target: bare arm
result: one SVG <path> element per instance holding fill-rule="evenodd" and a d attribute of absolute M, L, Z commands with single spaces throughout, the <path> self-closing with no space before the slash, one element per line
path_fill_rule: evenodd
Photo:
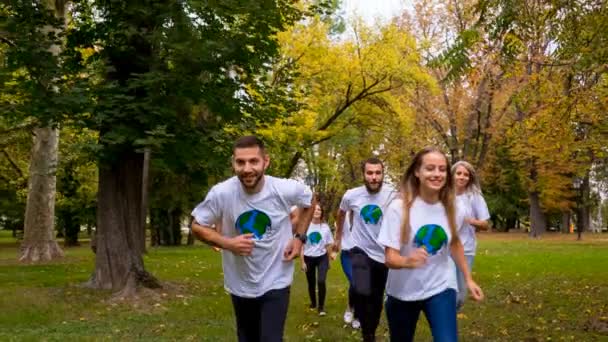
<path fill-rule="evenodd" d="M 299 217 L 297 223 L 296 233 L 304 236 L 308 228 L 312 219 L 313 214 L 316 201 L 313 201 L 312 205 L 308 208 L 301 208 Z M 302 242 L 298 239 L 293 238 L 289 243 L 287 247 L 284 252 L 284 258 L 286 261 L 290 261 L 296 258 L 300 254 L 302 247 Z"/>
<path fill-rule="evenodd" d="M 459 240 L 454 243 L 450 243 L 450 250 L 452 258 L 458 268 L 462 273 L 464 277 L 466 282 L 472 279 L 464 254 L 464 249 L 462 244 Z"/>
<path fill-rule="evenodd" d="M 300 254 L 302 257 L 300 258 L 301 264 L 301 269 L 305 272 L 307 271 L 307 267 L 304 258 L 304 245 L 302 244 L 300 252 Z"/>
<path fill-rule="evenodd" d="M 316 204 L 316 201 L 313 201 L 313 203 L 311 207 L 305 208 L 300 208 L 299 211 L 297 223 L 296 233 L 300 233 L 300 234 L 304 235 L 308 229 L 312 220 L 314 209 L 313 209 Z"/>
<path fill-rule="evenodd" d="M 214 228 L 204 225 L 199 224 L 193 220 L 191 227 L 193 235 L 201 241 L 215 247 L 225 248 L 227 238 L 222 235 Z"/>
<path fill-rule="evenodd" d="M 421 266 L 425 263 L 428 256 L 427 251 L 423 248 L 418 248 L 411 253 L 407 256 L 402 256 L 398 250 L 389 247 L 385 247 L 385 263 L 387 267 L 392 269 L 411 268 L 415 268 Z"/>
<path fill-rule="evenodd" d="M 339 251 L 341 245 L 341 241 L 343 233 L 344 219 L 345 221 L 346 212 L 341 209 L 339 209 L 336 221 L 336 230 L 334 240 L 334 249 L 336 252 Z"/>
<path fill-rule="evenodd" d="M 464 253 L 464 249 L 460 240 L 456 240 L 450 244 L 450 250 L 452 258 L 458 268 L 462 273 L 468 288 L 469 288 L 470 292 L 472 298 L 477 301 L 482 300 L 484 296 L 482 291 L 480 287 L 475 283 L 472 277 L 465 258 Z"/>
<path fill-rule="evenodd" d="M 474 227 L 477 229 L 475 230 L 480 230 L 485 231 L 489 229 L 489 222 L 486 220 L 481 220 L 472 218 L 468 218 L 470 219 L 467 219 L 467 223 L 468 223 Z"/>
<path fill-rule="evenodd" d="M 224 236 L 215 229 L 211 227 L 197 223 L 196 221 L 192 221 L 192 232 L 195 237 L 204 242 L 214 246 L 229 250 L 235 254 L 242 255 L 249 255 L 253 249 L 254 245 L 252 238 L 254 234 L 247 234 L 239 235 L 233 238 Z"/>
<path fill-rule="evenodd" d="M 289 216 L 291 224 L 292 224 L 292 232 L 295 234 L 297 230 L 298 222 L 300 214 L 300 208 L 296 208 L 291 212 Z"/>

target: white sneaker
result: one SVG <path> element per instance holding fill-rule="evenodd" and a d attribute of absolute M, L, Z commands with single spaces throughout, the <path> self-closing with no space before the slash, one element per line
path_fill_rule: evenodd
<path fill-rule="evenodd" d="M 355 329 L 360 329 L 361 325 L 359 321 L 360 320 L 354 319 L 352 322 L 352 328 Z"/>
<path fill-rule="evenodd" d="M 344 317 L 344 322 L 347 324 L 351 324 L 353 321 L 353 313 L 349 310 L 347 309 L 344 314 L 343 319 Z"/>
<path fill-rule="evenodd" d="M 324 311 L 320 311 L 319 314 L 319 316 L 326 316 L 326 312 Z"/>

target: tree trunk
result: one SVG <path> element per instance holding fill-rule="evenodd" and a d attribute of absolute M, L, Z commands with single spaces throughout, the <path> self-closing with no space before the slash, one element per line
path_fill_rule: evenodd
<path fill-rule="evenodd" d="M 151 288 L 159 288 L 160 284 L 157 279 L 145 270 L 142 255 L 144 251 L 141 232 L 143 228 L 142 215 L 142 173 L 144 160 L 141 153 L 132 152 L 123 154 L 116 159 L 114 163 L 100 168 L 99 173 L 99 181 L 96 244 L 96 254 L 95 271 L 88 283 L 91 288 L 101 289 L 120 290 L 119 296 L 132 296 L 140 286 Z"/>
<path fill-rule="evenodd" d="M 590 181 L 588 173 L 583 179 L 581 190 L 582 204 L 582 232 L 589 231 L 591 224 L 591 214 Z"/>
<path fill-rule="evenodd" d="M 59 130 L 50 126 L 45 127 L 38 127 L 34 129 L 34 144 L 31 157 L 28 190 L 24 227 L 24 239 L 21 245 L 21 255 L 19 261 L 24 262 L 30 262 L 47 261 L 63 257 L 63 252 L 53 237 L 55 214 L 56 172 L 58 157 Z M 66 0 L 48 0 L 43 3 L 46 8 L 53 12 L 56 18 L 65 20 L 65 8 Z M 47 50 L 56 56 L 61 52 L 62 46 L 54 44 Z M 43 31 L 57 31 L 59 30 L 48 25 Z"/>
<path fill-rule="evenodd" d="M 529 193 L 530 211 L 530 237 L 536 238 L 540 238 L 541 234 L 546 231 L 546 219 L 544 214 L 540 205 L 540 200 L 538 191 L 533 191 Z"/>
<path fill-rule="evenodd" d="M 24 227 L 24 238 L 21 245 L 21 255 L 19 261 L 24 262 L 44 262 L 63 257 L 63 252 L 54 238 L 55 205 L 56 185 L 56 172 L 58 157 L 58 147 L 59 131 L 50 127 L 34 128 L 33 146 L 31 156 L 29 182 Z"/>
<path fill-rule="evenodd" d="M 169 228 L 174 232 L 172 233 L 173 239 L 171 245 L 178 246 L 180 246 L 182 242 L 181 230 L 182 216 L 182 210 L 180 209 L 173 209 L 171 212 L 171 225 Z"/>
<path fill-rule="evenodd" d="M 80 231 L 80 223 L 74 212 L 69 212 L 64 215 L 63 219 L 64 231 L 65 232 L 64 237 L 64 247 L 76 246 L 80 245 L 78 241 L 78 235 Z"/>
<path fill-rule="evenodd" d="M 142 208 L 141 213 L 142 217 L 141 219 L 143 223 L 142 228 L 140 232 L 142 235 L 140 240 L 142 245 L 141 247 L 144 252 L 146 251 L 146 230 L 148 211 L 148 198 L 149 170 L 151 149 L 147 146 L 144 150 L 144 158 L 142 172 Z"/>

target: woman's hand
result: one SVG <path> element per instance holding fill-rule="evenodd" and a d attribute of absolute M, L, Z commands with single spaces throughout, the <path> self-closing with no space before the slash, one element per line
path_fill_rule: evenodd
<path fill-rule="evenodd" d="M 467 285 L 471 298 L 475 300 L 476 301 L 480 301 L 484 299 L 484 295 L 482 290 L 472 279 L 467 282 Z"/>
<path fill-rule="evenodd" d="M 418 248 L 411 252 L 406 259 L 406 267 L 409 268 L 417 268 L 423 266 L 426 262 L 428 257 L 428 253 L 426 249 L 427 248 L 421 247 L 423 248 Z"/>

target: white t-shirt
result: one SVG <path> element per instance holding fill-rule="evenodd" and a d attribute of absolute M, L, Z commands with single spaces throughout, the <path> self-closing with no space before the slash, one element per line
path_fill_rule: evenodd
<path fill-rule="evenodd" d="M 265 183 L 260 193 L 252 194 L 246 193 L 237 177 L 233 177 L 212 187 L 205 199 L 193 210 L 192 215 L 198 224 L 210 226 L 221 219 L 222 235 L 232 237 L 245 233 L 253 233 L 255 244 L 251 256 L 238 256 L 227 250 L 222 250 L 222 261 L 225 288 L 228 292 L 237 296 L 251 298 L 258 297 L 271 290 L 284 288 L 290 285 L 293 279 L 293 262 L 283 261 L 283 252 L 292 237 L 292 227 L 289 219 L 290 207 L 294 205 L 301 207 L 310 207 L 313 193 L 306 185 L 294 180 L 265 176 Z"/>
<path fill-rule="evenodd" d="M 468 192 L 457 196 L 459 209 L 463 212 L 465 218 L 471 218 L 479 220 L 488 220 L 490 217 L 489 211 L 486 203 L 483 197 L 480 193 L 474 193 Z M 459 229 L 458 233 L 464 248 L 464 255 L 475 255 L 476 251 L 477 243 L 475 231 L 475 227 L 466 222 L 464 222 L 463 226 Z"/>
<path fill-rule="evenodd" d="M 353 248 L 354 246 L 351 235 L 352 235 L 351 215 L 351 211 L 347 211 L 345 217 L 344 221 L 340 248 L 343 250 L 349 250 Z"/>
<path fill-rule="evenodd" d="M 397 197 L 397 192 L 393 187 L 388 184 L 384 184 L 379 192 L 372 194 L 368 192 L 365 186 L 362 186 L 348 190 L 343 197 L 340 205 L 340 209 L 346 212 L 352 210 L 353 214 L 353 224 L 351 232 L 351 236 L 353 244 L 361 249 L 372 259 L 380 263 L 384 263 L 384 248 L 378 243 L 377 239 L 384 213 L 393 199 Z"/>
<path fill-rule="evenodd" d="M 333 237 L 331 231 L 329 227 L 326 223 L 318 223 L 320 224 L 311 223 L 307 231 L 307 240 L 304 246 L 304 255 L 311 257 L 318 257 L 323 255 L 327 253 L 326 245 L 330 244 L 334 242 Z"/>
<path fill-rule="evenodd" d="M 417 268 L 389 269 L 386 292 L 389 295 L 403 301 L 417 301 L 429 298 L 449 288 L 454 288 L 453 275 L 454 271 L 450 262 L 450 243 L 452 238 L 445 210 L 441 203 L 429 204 L 416 197 L 410 211 L 410 225 L 411 229 L 408 244 L 401 244 L 401 224 L 403 216 L 403 202 L 400 198 L 392 202 L 385 215 L 378 240 L 384 246 L 399 250 L 401 255 L 406 256 L 414 249 L 425 246 L 429 255 L 426 264 Z M 459 227 L 463 221 L 462 213 L 458 212 L 456 222 Z"/>

